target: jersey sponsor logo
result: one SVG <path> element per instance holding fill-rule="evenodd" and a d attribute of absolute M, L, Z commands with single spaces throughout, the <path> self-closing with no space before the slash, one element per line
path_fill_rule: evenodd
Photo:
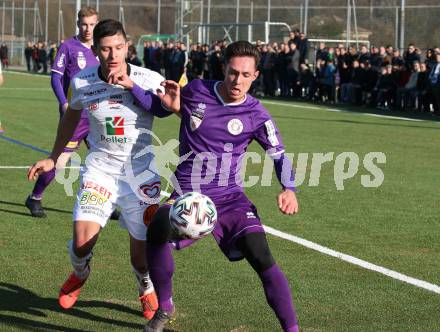
<path fill-rule="evenodd" d="M 107 135 L 114 135 L 119 136 L 124 135 L 124 118 L 119 116 L 114 116 L 116 117 L 107 117 L 105 118 L 106 124 L 106 131 Z"/>
<path fill-rule="evenodd" d="M 57 67 L 62 68 L 64 65 L 65 53 L 61 54 L 61 55 L 58 61 L 57 62 Z"/>
<path fill-rule="evenodd" d="M 98 206 L 102 207 L 108 199 L 105 197 L 97 193 L 88 191 L 84 191 L 81 195 L 79 202 L 79 205 L 87 205 Z"/>
<path fill-rule="evenodd" d="M 243 126 L 244 127 L 242 122 L 240 119 L 234 118 L 236 119 L 232 119 L 228 122 L 227 126 L 229 133 L 235 136 L 240 134 L 243 130 Z"/>
<path fill-rule="evenodd" d="M 110 105 L 117 104 L 123 104 L 123 96 L 120 94 L 116 95 L 111 95 L 108 101 L 109 106 Z"/>
<path fill-rule="evenodd" d="M 80 69 L 84 69 L 85 68 L 87 64 L 86 59 L 82 51 L 79 51 L 78 53 L 77 60 L 77 64 Z"/>
<path fill-rule="evenodd" d="M 265 123 L 266 128 L 267 132 L 267 137 L 271 145 L 274 146 L 274 147 L 279 145 L 279 141 L 276 135 L 276 132 L 275 127 L 272 121 L 273 120 L 267 120 Z"/>
<path fill-rule="evenodd" d="M 194 110 L 192 110 L 190 118 L 190 124 L 192 131 L 196 130 L 200 126 L 205 115 L 206 106 L 204 103 L 200 103 L 196 106 L 198 107 Z"/>
<path fill-rule="evenodd" d="M 147 184 L 149 183 L 144 184 L 139 187 L 139 192 L 142 197 L 149 198 L 156 198 L 160 196 L 160 182 L 153 182 L 155 183 Z"/>
<path fill-rule="evenodd" d="M 109 137 L 102 135 L 100 137 L 101 141 L 102 141 L 106 143 L 117 143 L 121 144 L 128 143 L 133 143 L 133 139 L 128 137 L 111 136 Z"/>
<path fill-rule="evenodd" d="M 99 107 L 99 99 L 98 99 L 91 101 L 91 102 L 88 107 L 89 110 L 92 111 L 96 111 Z"/>
<path fill-rule="evenodd" d="M 90 73 L 90 74 L 79 76 L 80 79 L 88 79 L 93 78 L 95 77 L 95 73 Z"/>
<path fill-rule="evenodd" d="M 89 91 L 84 93 L 84 96 L 88 97 L 103 93 L 107 90 L 106 88 L 102 88 L 102 89 L 95 90 L 93 91 Z"/>
<path fill-rule="evenodd" d="M 109 190 L 102 186 L 91 181 L 87 181 L 82 185 L 81 189 L 90 189 L 98 193 L 104 198 L 107 200 L 108 199 L 112 196 L 112 194 Z"/>

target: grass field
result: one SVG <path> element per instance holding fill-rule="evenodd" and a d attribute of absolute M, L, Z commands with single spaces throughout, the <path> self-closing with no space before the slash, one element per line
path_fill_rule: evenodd
<path fill-rule="evenodd" d="M 310 154 L 305 183 L 298 189 L 300 214 L 287 218 L 277 211 L 275 198 L 279 188 L 274 180 L 271 187 L 256 186 L 245 190 L 258 208 L 263 221 L 268 226 L 427 282 L 440 285 L 440 123 L 433 121 L 410 121 L 364 115 L 357 110 L 342 112 L 329 112 L 325 107 L 307 104 L 283 102 L 279 104 L 266 104 L 282 133 L 288 152 Z M 95 249 L 91 275 L 75 308 L 65 312 L 57 306 L 58 289 L 71 270 L 65 245 L 71 236 L 73 197 L 67 197 L 61 185 L 55 182 L 47 190 L 44 199 L 48 219 L 32 219 L 23 203 L 33 185 L 26 180 L 26 169 L 1 169 L 0 176 L 0 331 L 118 331 L 141 330 L 146 322 L 141 316 L 134 279 L 129 263 L 127 234 L 113 220 L 103 231 Z M 440 295 L 342 261 L 277 237 L 268 235 L 274 257 L 289 279 L 302 331 L 440 331 Z M 178 316 L 170 331 L 279 331 L 278 322 L 266 303 L 257 277 L 245 262 L 230 264 L 216 247 L 214 240 L 210 237 L 181 252 L 176 253 L 175 298 Z M 58 110 L 47 77 L 5 73 L 6 83 L 0 89 L 0 119 L 5 131 L 2 135 L 47 151 L 51 149 L 57 124 Z M 311 154 L 333 152 L 335 157 L 342 152 L 356 152 L 361 161 L 357 175 L 344 182 L 345 190 L 337 191 L 334 180 L 334 160 L 323 165 L 319 186 L 308 186 Z M 44 153 L 0 138 L 0 166 L 26 166 L 43 157 Z M 384 182 L 379 188 L 366 188 L 361 185 L 361 175 L 369 174 L 361 163 L 366 153 L 378 151 L 386 154 L 386 164 L 379 165 L 384 174 Z M 154 131 L 163 141 L 177 137 L 178 119 L 171 117 L 156 121 Z M 248 165 L 249 174 L 261 174 L 262 165 Z M 262 153 L 260 148 L 253 144 L 250 149 Z"/>

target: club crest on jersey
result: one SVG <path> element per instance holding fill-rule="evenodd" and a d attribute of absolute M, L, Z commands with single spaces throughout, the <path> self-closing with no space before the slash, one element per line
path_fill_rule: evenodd
<path fill-rule="evenodd" d="M 192 110 L 190 118 L 190 124 L 192 131 L 196 130 L 201 124 L 205 114 L 206 106 L 204 103 L 200 103 L 196 106 L 198 107 L 194 110 Z"/>
<path fill-rule="evenodd" d="M 79 51 L 78 54 L 77 60 L 77 64 L 80 69 L 84 69 L 85 68 L 87 63 L 86 64 L 86 59 L 82 51 Z"/>
<path fill-rule="evenodd" d="M 241 120 L 236 118 L 235 119 L 231 119 L 228 123 L 227 126 L 229 133 L 235 136 L 240 134 L 243 130 L 243 124 Z"/>

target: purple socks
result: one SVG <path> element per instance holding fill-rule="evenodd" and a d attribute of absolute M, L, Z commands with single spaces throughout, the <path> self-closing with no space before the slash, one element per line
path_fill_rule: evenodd
<path fill-rule="evenodd" d="M 298 328 L 295 311 L 292 300 L 291 293 L 286 277 L 276 264 L 265 271 L 259 274 L 268 303 L 275 313 L 282 327 L 285 332 L 299 332 Z M 159 301 L 159 307 L 166 312 L 171 312 L 174 306 L 172 300 L 172 278 L 174 271 L 174 264 L 171 246 L 167 243 L 159 245 L 147 244 L 147 254 L 150 276 L 154 285 Z"/>
<path fill-rule="evenodd" d="M 157 294 L 159 302 L 159 307 L 166 312 L 170 312 L 173 310 L 172 293 L 172 278 L 174 271 L 174 264 L 171 249 L 168 243 L 157 245 L 152 245 L 147 243 L 147 256 L 149 268 L 149 273 Z"/>
<path fill-rule="evenodd" d="M 288 282 L 285 276 L 278 266 L 275 264 L 271 267 L 258 275 L 261 279 L 266 297 L 268 303 L 275 313 L 284 331 L 289 332 L 297 332 L 298 330 L 296 315 L 291 295 L 291 291 L 289 287 Z"/>
<path fill-rule="evenodd" d="M 38 178 L 33 190 L 31 198 L 37 199 L 41 199 L 44 191 L 54 178 L 55 176 L 55 169 L 52 170 L 41 174 Z"/>

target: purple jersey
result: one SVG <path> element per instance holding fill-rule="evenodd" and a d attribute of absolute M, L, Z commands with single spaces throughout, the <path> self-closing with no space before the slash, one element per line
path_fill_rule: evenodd
<path fill-rule="evenodd" d="M 218 92 L 218 84 L 221 82 L 202 80 L 194 80 L 181 90 L 181 110 L 182 118 L 180 130 L 180 144 L 179 153 L 182 159 L 186 159 L 179 164 L 175 173 L 182 192 L 199 191 L 214 199 L 229 194 L 243 191 L 241 184 L 240 170 L 241 162 L 248 146 L 254 139 L 272 156 L 280 155 L 285 151 L 277 128 L 270 115 L 257 99 L 247 94 L 243 102 L 232 104 L 225 104 Z"/>
<path fill-rule="evenodd" d="M 92 67 L 100 64 L 96 57 L 88 46 L 84 44 L 75 36 L 67 40 L 62 44 L 57 52 L 51 71 L 62 75 L 62 81 L 64 94 L 67 98 L 71 79 L 79 72 L 87 67 Z M 81 117 L 87 117 L 87 112 L 83 112 Z"/>

